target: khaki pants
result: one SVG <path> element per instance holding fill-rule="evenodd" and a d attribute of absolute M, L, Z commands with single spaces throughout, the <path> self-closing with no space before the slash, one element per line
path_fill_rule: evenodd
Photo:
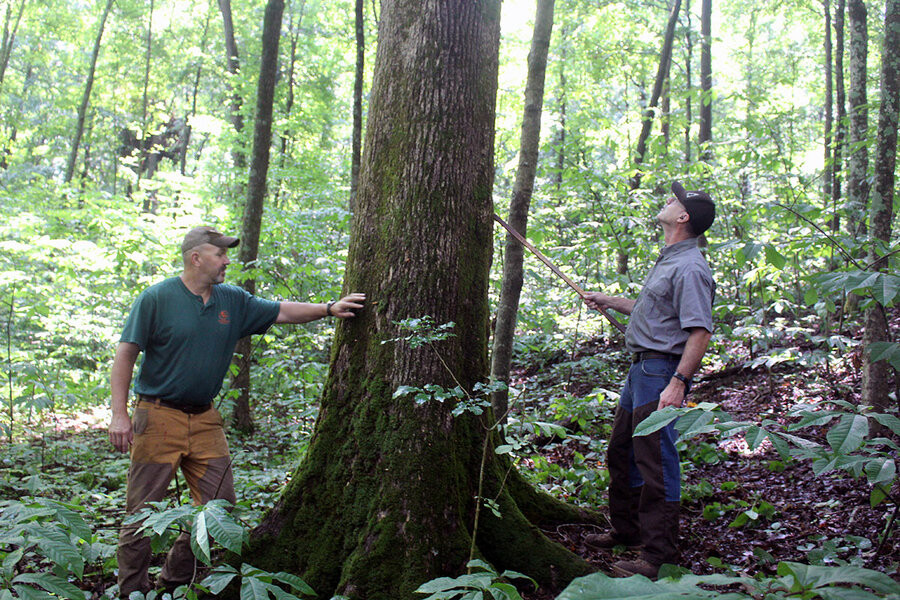
<path fill-rule="evenodd" d="M 176 469 L 180 467 L 191 492 L 194 504 L 199 505 L 218 498 L 236 502 L 230 459 L 221 416 L 215 408 L 193 415 L 142 400 L 137 406 L 132 417 L 134 433 L 127 489 L 126 511 L 129 515 L 139 510 L 148 502 L 163 500 Z M 150 538 L 136 532 L 140 523 L 121 526 L 118 550 L 118 580 L 121 597 L 126 597 L 133 591 L 150 591 L 148 572 L 151 556 Z M 190 533 L 182 532 L 171 549 L 158 579 L 158 584 L 169 587 L 187 583 L 193 579 L 197 562 L 190 549 Z"/>

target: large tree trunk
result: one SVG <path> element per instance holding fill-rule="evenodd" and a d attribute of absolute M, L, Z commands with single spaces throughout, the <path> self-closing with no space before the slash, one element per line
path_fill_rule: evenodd
<path fill-rule="evenodd" d="M 892 225 L 898 128 L 898 111 L 900 107 L 900 0 L 887 0 L 886 5 L 881 80 L 881 101 L 875 162 L 875 177 L 870 206 L 870 225 L 869 260 L 876 270 L 889 271 L 888 259 L 884 258 L 885 249 L 890 247 Z M 891 369 L 886 361 L 873 362 L 869 360 L 869 353 L 864 351 L 861 398 L 862 402 L 880 412 L 885 412 L 889 407 L 889 377 Z M 866 327 L 863 341 L 867 348 L 871 343 L 889 341 L 888 328 L 884 307 L 877 302 L 866 310 Z"/>
<path fill-rule="evenodd" d="M 685 68 L 685 114 L 684 145 L 685 165 L 690 165 L 692 160 L 691 137 L 691 131 L 693 124 L 693 109 L 691 97 L 693 90 L 692 72 L 693 54 L 693 43 L 692 28 L 691 7 L 690 0 L 685 0 L 685 13 L 687 22 L 685 29 L 685 49 L 686 53 Z"/>
<path fill-rule="evenodd" d="M 533 191 L 538 158 L 546 67 L 552 29 L 555 0 L 538 0 L 537 5 L 532 45 L 528 56 L 528 70 L 525 93 L 525 106 L 521 131 L 519 159 L 510 207 L 508 222 L 512 228 L 524 235 L 527 229 L 528 212 Z M 504 257 L 503 275 L 492 349 L 491 375 L 493 379 L 508 384 L 513 342 L 520 296 L 523 280 L 523 245 L 507 233 Z M 491 398 L 495 416 L 504 419 L 508 408 L 508 390 L 495 391 Z"/>
<path fill-rule="evenodd" d="M 271 147 L 274 94 L 277 73 L 278 49 L 285 0 L 268 0 L 265 12 L 262 40 L 262 52 L 258 84 L 253 146 L 250 173 L 247 189 L 247 198 L 243 215 L 239 260 L 245 268 L 252 266 L 258 256 L 260 234 Z M 250 370 L 252 350 L 248 337 L 239 342 L 238 354 L 235 359 L 239 372 L 231 386 L 239 391 L 233 415 L 233 424 L 238 431 L 249 432 L 253 431 L 253 421 L 249 403 L 250 387 Z M 251 294 L 255 293 L 256 286 L 253 277 L 243 281 L 243 287 Z"/>
<path fill-rule="evenodd" d="M 336 593 L 367 600 L 415 598 L 414 590 L 427 579 L 463 573 L 475 537 L 476 556 L 559 585 L 591 567 L 562 547 L 547 540 L 522 512 L 538 496 L 522 489 L 515 470 L 504 480 L 509 465 L 492 451 L 489 414 L 452 416 L 451 407 L 432 400 L 419 406 L 410 396 L 392 397 L 399 386 L 458 385 L 470 392 L 488 377 L 488 277 L 492 253 L 492 199 L 494 121 L 499 45 L 499 0 L 384 0 L 358 199 L 343 290 L 367 292 L 367 307 L 356 319 L 338 324 L 320 413 L 306 457 L 276 505 L 253 535 L 247 561 L 270 570 L 286 570 L 302 575 L 325 599 Z M 438 323 L 455 322 L 455 338 L 415 348 L 398 340 L 398 320 L 429 315 Z M 482 509 L 475 533 L 476 497 L 496 499 L 503 520 Z M 478 479 L 484 458 L 484 480 Z"/>
<path fill-rule="evenodd" d="M 868 185 L 867 181 L 868 161 L 867 136 L 868 130 L 867 89 L 867 10 L 864 0 L 850 0 L 847 4 L 850 30 L 850 86 L 849 90 L 850 120 L 849 141 L 851 150 L 848 157 L 849 171 L 847 186 L 847 204 L 848 228 L 851 236 L 861 240 L 865 234 L 865 217 L 868 194 Z"/>
<path fill-rule="evenodd" d="M 711 146 L 712 138 L 712 60 L 711 55 L 712 37 L 711 32 L 712 0 L 702 0 L 701 5 L 701 88 L 702 92 L 699 113 L 700 124 L 699 133 L 699 143 L 701 147 L 701 160 L 709 162 L 712 158 L 712 150 Z"/>
<path fill-rule="evenodd" d="M 96 66 L 106 22 L 114 0 L 108 0 L 105 7 L 98 26 L 98 30 L 91 56 L 90 64 L 81 103 L 78 110 L 76 125 L 66 169 L 65 178 L 66 183 L 71 182 L 75 169 L 80 142 L 83 135 L 86 117 L 95 75 Z"/>

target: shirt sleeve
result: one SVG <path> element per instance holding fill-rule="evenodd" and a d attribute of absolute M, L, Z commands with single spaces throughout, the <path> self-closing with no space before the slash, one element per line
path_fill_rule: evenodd
<path fill-rule="evenodd" d="M 259 298 L 244 291 L 245 297 L 245 316 L 241 332 L 241 337 L 249 335 L 260 334 L 265 333 L 274 323 L 280 311 L 280 302 L 272 301 Z"/>
<path fill-rule="evenodd" d="M 144 290 L 136 299 L 127 318 L 119 341 L 138 345 L 141 351 L 145 351 L 149 343 L 155 314 L 155 297 Z"/>
<path fill-rule="evenodd" d="M 674 290 L 674 308 L 678 315 L 682 329 L 686 330 L 696 327 L 700 327 L 712 333 L 713 329 L 712 308 L 714 289 L 714 284 L 711 278 L 700 269 L 689 269 L 677 279 Z"/>

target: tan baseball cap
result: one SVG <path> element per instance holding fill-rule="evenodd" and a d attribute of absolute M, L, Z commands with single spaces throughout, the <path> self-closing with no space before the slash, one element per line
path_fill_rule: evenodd
<path fill-rule="evenodd" d="M 200 226 L 189 231 L 186 235 L 181 245 L 181 251 L 184 253 L 191 249 L 203 244 L 208 243 L 221 248 L 232 248 L 238 245 L 240 242 L 239 238 L 224 235 L 213 228 L 208 226 Z"/>

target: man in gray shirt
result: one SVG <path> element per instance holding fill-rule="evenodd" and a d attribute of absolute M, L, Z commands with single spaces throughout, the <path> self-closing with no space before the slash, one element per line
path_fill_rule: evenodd
<path fill-rule="evenodd" d="M 591 292 L 586 294 L 585 301 L 590 308 L 617 311 L 631 316 L 625 333 L 626 349 L 632 356 L 632 364 L 620 396 L 608 449 L 607 462 L 610 475 L 609 506 L 612 529 L 610 533 L 589 535 L 585 540 L 588 545 L 607 549 L 621 544 L 631 549 L 642 549 L 638 560 L 619 560 L 612 568 L 620 576 L 639 574 L 655 579 L 662 563 L 678 563 L 678 527 L 680 500 L 680 463 L 676 447 L 677 434 L 673 423 L 651 435 L 636 437 L 632 435 L 639 423 L 657 409 L 669 406 L 681 407 L 712 336 L 712 303 L 716 288 L 708 264 L 698 248 L 698 237 L 710 227 L 715 217 L 715 205 L 707 193 L 687 190 L 676 180 L 671 187 L 673 193 L 656 217 L 664 232 L 665 244 L 656 263 L 651 269 L 637 300 Z"/>

